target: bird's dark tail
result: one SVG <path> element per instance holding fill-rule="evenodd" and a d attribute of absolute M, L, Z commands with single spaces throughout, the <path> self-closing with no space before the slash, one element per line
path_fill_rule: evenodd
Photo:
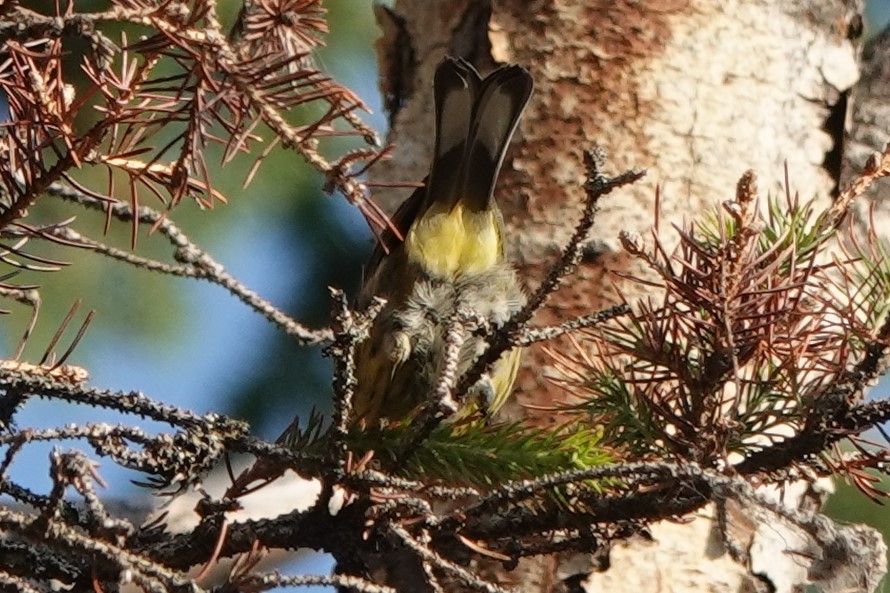
<path fill-rule="evenodd" d="M 529 73 L 521 66 L 510 66 L 498 69 L 483 80 L 471 65 L 463 60 L 447 58 L 438 67 L 435 77 L 436 134 L 435 152 L 426 194 L 427 206 L 437 203 L 453 206 L 461 201 L 470 210 L 477 211 L 489 208 L 496 180 L 508 146 L 522 112 L 532 92 L 533 82 Z"/>

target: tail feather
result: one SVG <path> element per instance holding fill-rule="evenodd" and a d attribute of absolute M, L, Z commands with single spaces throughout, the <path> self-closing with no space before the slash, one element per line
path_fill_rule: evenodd
<path fill-rule="evenodd" d="M 523 67 L 511 66 L 497 71 L 484 80 L 475 101 L 462 174 L 462 194 L 466 204 L 472 209 L 483 210 L 489 207 L 496 180 L 510 141 L 533 88 L 532 77 Z"/>
<path fill-rule="evenodd" d="M 448 57 L 442 62 L 436 71 L 434 83 L 434 95 L 436 111 L 436 143 L 426 193 L 426 204 L 454 202 L 461 188 L 461 180 L 459 173 L 464 161 L 467 149 L 468 131 L 471 127 L 474 104 L 481 80 L 479 74 L 467 62 Z"/>
<path fill-rule="evenodd" d="M 426 193 L 426 205 L 441 203 L 453 206 L 460 200 L 472 210 L 483 210 L 489 208 L 496 179 L 508 146 L 522 112 L 532 92 L 533 83 L 530 75 L 523 67 L 513 66 L 499 69 L 483 80 L 467 61 L 446 58 L 438 68 L 435 76 L 436 138 L 435 154 Z"/>

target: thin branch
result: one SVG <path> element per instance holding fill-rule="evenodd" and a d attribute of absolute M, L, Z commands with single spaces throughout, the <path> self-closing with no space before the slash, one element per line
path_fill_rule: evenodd
<path fill-rule="evenodd" d="M 593 327 L 628 313 L 632 310 L 628 304 L 620 304 L 595 313 L 570 320 L 556 326 L 544 327 L 527 327 L 517 340 L 518 345 L 524 347 L 537 343 L 551 340 L 566 334 Z"/>
<path fill-rule="evenodd" d="M 349 433 L 349 424 L 353 414 L 353 399 L 357 383 L 355 354 L 357 345 L 369 337 L 368 332 L 372 321 L 383 307 L 383 301 L 378 300 L 373 303 L 368 313 L 357 317 L 349 308 L 345 295 L 341 290 L 331 288 L 331 294 L 334 301 L 334 308 L 332 316 L 334 336 L 334 341 L 326 350 L 326 355 L 334 359 L 334 409 L 328 454 L 334 477 L 339 481 L 345 474 L 348 449 L 347 440 Z"/>
<path fill-rule="evenodd" d="M 351 575 L 309 575 L 287 576 L 276 573 L 260 575 L 252 575 L 239 581 L 238 585 L 252 591 L 263 591 L 281 587 L 291 587 L 324 586 L 337 587 L 347 590 L 354 590 L 360 593 L 399 593 L 396 589 L 376 584 L 369 580 Z"/>
<path fill-rule="evenodd" d="M 389 525 L 389 530 L 400 539 L 403 544 L 419 556 L 423 561 L 431 564 L 456 578 L 469 588 L 486 593 L 510 593 L 511 589 L 505 589 L 492 582 L 480 578 L 467 569 L 460 566 L 446 559 L 416 539 L 401 526 L 394 522 Z"/>
<path fill-rule="evenodd" d="M 187 429 L 206 430 L 211 427 L 218 438 L 231 439 L 240 439 L 248 433 L 248 427 L 246 423 L 212 413 L 201 416 L 177 407 L 152 401 L 137 391 L 116 391 L 99 389 L 61 381 L 50 375 L 37 375 L 19 370 L 5 368 L 0 375 L 0 389 L 4 390 L 4 397 L 23 395 L 57 399 L 117 411 L 122 413 L 146 418 Z"/>
<path fill-rule="evenodd" d="M 573 234 L 559 259 L 551 269 L 545 280 L 525 306 L 492 335 L 489 341 L 489 347 L 462 378 L 456 390 L 457 393 L 465 393 L 498 360 L 503 353 L 516 345 L 525 330 L 527 324 L 553 293 L 557 291 L 566 276 L 574 272 L 582 257 L 586 239 L 595 221 L 599 199 L 616 189 L 636 182 L 644 176 L 646 172 L 633 170 L 621 174 L 613 178 L 609 178 L 602 174 L 599 169 L 604 159 L 602 153 L 587 152 L 584 157 L 588 172 L 588 178 L 585 184 L 586 197 L 585 206 L 580 220 Z"/>
<path fill-rule="evenodd" d="M 135 220 L 140 224 L 149 226 L 164 236 L 175 249 L 174 256 L 181 266 L 159 262 L 138 256 L 129 255 L 122 251 L 81 236 L 67 229 L 58 229 L 55 234 L 72 241 L 81 241 L 84 246 L 110 257 L 154 271 L 204 280 L 222 287 L 252 309 L 273 323 L 303 346 L 331 340 L 332 334 L 329 329 L 311 330 L 300 324 L 228 273 L 225 268 L 199 247 L 165 215 L 144 206 L 139 208 L 137 217 L 133 217 L 133 211 L 130 205 L 122 202 L 112 203 L 93 197 L 71 187 L 56 183 L 50 186 L 47 193 L 94 210 L 109 214 L 122 221 L 131 222 Z"/>

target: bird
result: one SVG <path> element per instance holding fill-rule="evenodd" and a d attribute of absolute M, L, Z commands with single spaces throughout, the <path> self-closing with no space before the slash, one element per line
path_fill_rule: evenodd
<path fill-rule="evenodd" d="M 423 186 L 416 189 L 391 218 L 391 228 L 382 231 L 367 266 L 355 306 L 365 310 L 377 297 L 387 300 L 369 330 L 369 337 L 356 348 L 356 388 L 353 401 L 353 418 L 363 426 L 408 419 L 427 403 L 443 371 L 449 321 L 459 312 L 467 312 L 486 328 L 501 326 L 525 305 L 526 295 L 514 268 L 505 256 L 503 219 L 494 198 L 494 189 L 506 151 L 534 87 L 528 70 L 515 64 L 500 67 L 484 78 L 464 59 L 446 57 L 437 67 L 434 78 L 435 130 L 432 164 Z M 477 410 L 489 417 L 503 405 L 511 393 L 520 362 L 520 349 L 507 350 L 469 391 L 467 401 L 456 417 L 463 417 Z M 487 347 L 484 335 L 467 331 L 457 358 L 456 378 L 463 376 Z"/>

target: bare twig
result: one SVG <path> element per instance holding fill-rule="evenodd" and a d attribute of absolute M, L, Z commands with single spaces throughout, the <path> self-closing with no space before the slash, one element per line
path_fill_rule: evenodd
<path fill-rule="evenodd" d="M 508 593 L 512 590 L 501 587 L 496 584 L 478 577 L 470 571 L 444 558 L 416 539 L 406 530 L 396 523 L 391 523 L 389 529 L 394 534 L 411 550 L 419 556 L 422 560 L 460 580 L 463 584 L 474 590 L 481 591 L 485 593 Z"/>
<path fill-rule="evenodd" d="M 330 289 L 334 302 L 333 321 L 334 341 L 325 351 L 335 362 L 334 381 L 334 414 L 331 431 L 331 440 L 328 450 L 329 460 L 337 480 L 341 480 L 345 474 L 347 453 L 347 441 L 353 409 L 353 398 L 357 382 L 356 376 L 355 353 L 356 346 L 362 341 L 368 338 L 368 329 L 385 302 L 376 300 L 366 314 L 357 316 L 350 310 L 344 293 L 337 289 Z"/>
<path fill-rule="evenodd" d="M 282 587 L 323 586 L 341 587 L 345 589 L 353 590 L 363 593 L 398 593 L 396 589 L 378 584 L 366 579 L 349 575 L 309 575 L 289 576 L 273 573 L 264 575 L 254 575 L 242 580 L 239 584 L 245 587 L 249 587 L 249 591 L 262 591 Z"/>
<path fill-rule="evenodd" d="M 196 245 L 166 216 L 147 207 L 140 207 L 135 218 L 130 204 L 120 202 L 111 204 L 68 186 L 54 183 L 49 189 L 50 194 L 97 211 L 109 213 L 117 219 L 149 226 L 164 236 L 175 249 L 174 256 L 181 265 L 169 264 L 134 255 L 87 238 L 67 228 L 54 230 L 52 234 L 81 244 L 102 254 L 149 270 L 175 275 L 205 280 L 222 287 L 302 344 L 313 344 L 330 340 L 332 335 L 329 329 L 311 330 L 300 324 L 226 272 L 224 267 Z"/>

